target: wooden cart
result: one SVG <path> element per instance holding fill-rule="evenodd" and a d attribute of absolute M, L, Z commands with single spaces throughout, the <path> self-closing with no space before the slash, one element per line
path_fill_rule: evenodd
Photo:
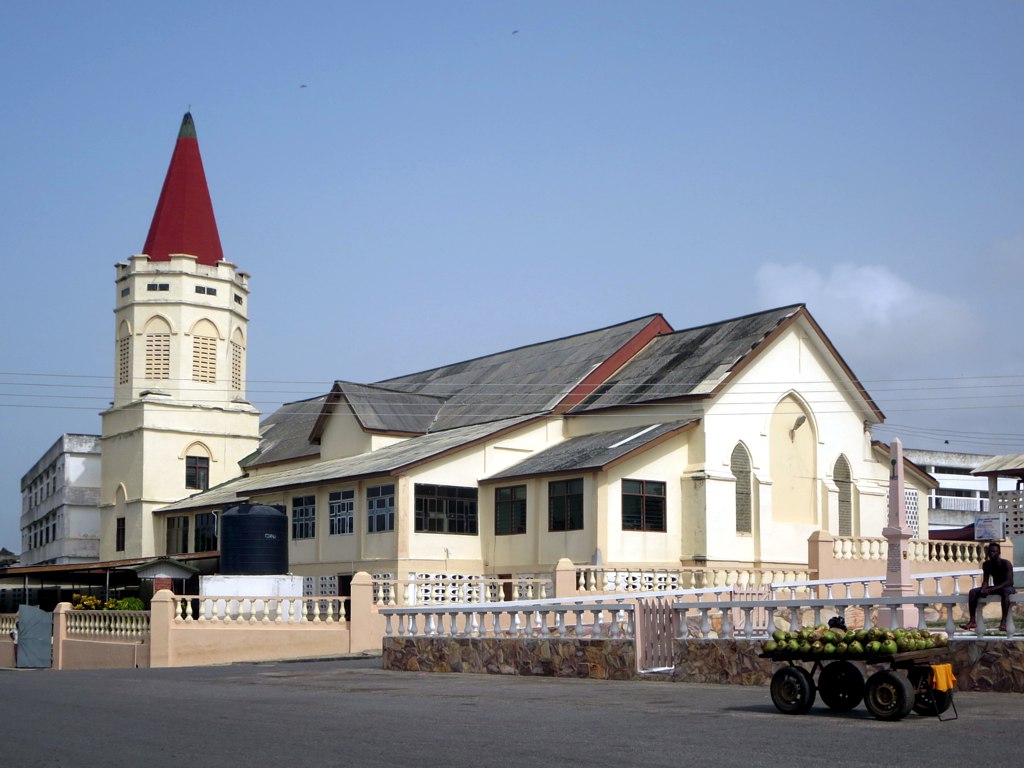
<path fill-rule="evenodd" d="M 814 703 L 817 693 L 828 707 L 836 711 L 850 711 L 863 701 L 870 714 L 881 720 L 900 720 L 912 710 L 923 715 L 941 716 L 952 704 L 953 690 L 942 691 L 932 688 L 931 664 L 938 662 L 948 653 L 947 647 L 926 650 L 843 658 L 823 657 L 819 654 L 787 653 L 762 653 L 760 657 L 787 664 L 774 673 L 770 686 L 772 701 L 781 712 L 788 714 L 805 714 Z M 869 665 L 885 664 L 889 667 L 875 672 L 866 679 L 858 663 Z M 813 666 L 809 671 L 798 662 L 810 662 Z"/>

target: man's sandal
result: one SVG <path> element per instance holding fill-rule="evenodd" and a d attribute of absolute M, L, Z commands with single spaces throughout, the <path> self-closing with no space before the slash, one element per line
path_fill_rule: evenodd
<path fill-rule="evenodd" d="M 976 629 L 976 622 L 969 622 L 960 625 L 960 628 L 964 630 L 971 631 Z"/>

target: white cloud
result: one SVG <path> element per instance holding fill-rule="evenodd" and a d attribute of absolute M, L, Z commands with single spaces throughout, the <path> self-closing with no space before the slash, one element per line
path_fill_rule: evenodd
<path fill-rule="evenodd" d="M 846 359 L 856 368 L 859 375 L 882 378 L 900 378 L 904 376 L 957 375 L 948 366 L 956 359 L 968 365 L 980 328 L 979 319 L 968 304 L 955 296 L 936 293 L 909 282 L 884 265 L 837 264 L 824 273 L 809 265 L 768 263 L 759 269 L 755 278 L 759 306 L 774 306 L 803 301 Z"/>

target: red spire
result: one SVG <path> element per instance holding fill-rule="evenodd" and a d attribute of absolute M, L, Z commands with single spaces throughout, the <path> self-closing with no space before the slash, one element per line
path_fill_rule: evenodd
<path fill-rule="evenodd" d="M 206 180 L 192 116 L 187 112 L 184 116 L 170 164 L 143 250 L 152 261 L 167 261 L 172 253 L 193 254 L 201 264 L 214 265 L 224 258 Z"/>

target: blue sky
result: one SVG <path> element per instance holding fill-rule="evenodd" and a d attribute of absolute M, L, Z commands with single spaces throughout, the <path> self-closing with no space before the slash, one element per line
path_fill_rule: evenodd
<path fill-rule="evenodd" d="M 888 417 L 880 439 L 899 435 L 907 446 L 978 452 L 1024 451 L 1024 367 L 1019 336 L 1024 270 L 1024 164 L 1019 143 L 1024 131 L 1024 4 L 1008 2 L 424 2 L 166 3 L 4 4 L 0 10 L 0 65 L 3 101 L 0 247 L 7 277 L 0 370 L 0 545 L 19 550 L 20 477 L 62 432 L 99 433 L 99 413 L 112 396 L 114 265 L 142 248 L 183 112 L 193 112 L 226 257 L 251 274 L 249 394 L 262 410 L 325 391 L 335 378 L 370 381 L 660 312 L 678 329 L 798 301 L 805 302 Z"/>

